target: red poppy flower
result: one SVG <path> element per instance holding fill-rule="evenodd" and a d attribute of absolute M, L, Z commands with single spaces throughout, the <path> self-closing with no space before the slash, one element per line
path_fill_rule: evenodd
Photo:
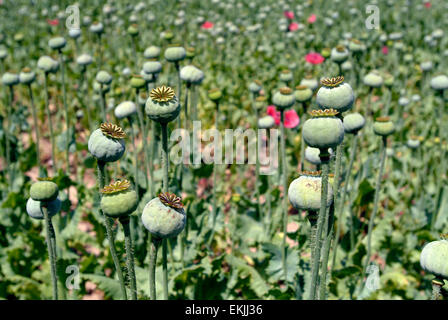
<path fill-rule="evenodd" d="M 52 26 L 57 26 L 59 24 L 59 20 L 57 19 L 47 19 L 47 23 Z"/>
<path fill-rule="evenodd" d="M 201 26 L 202 29 L 209 29 L 213 28 L 214 24 L 213 23 L 209 21 L 205 21 Z"/>
<path fill-rule="evenodd" d="M 291 11 L 284 11 L 284 16 L 288 19 L 294 19 L 294 13 Z"/>
<path fill-rule="evenodd" d="M 285 128 L 294 128 L 298 126 L 300 121 L 298 116 L 295 110 L 291 109 L 284 112 L 284 124 Z M 278 125 L 280 124 L 280 112 L 276 110 L 276 106 L 271 105 L 267 107 L 267 114 L 274 118 L 275 124 Z"/>
<path fill-rule="evenodd" d="M 311 14 L 308 19 L 308 21 L 307 19 L 308 23 L 312 24 L 313 23 L 316 21 L 316 16 L 315 14 Z"/>
<path fill-rule="evenodd" d="M 306 61 L 311 64 L 315 65 L 323 63 L 325 59 L 323 56 L 318 53 L 314 52 L 309 52 L 305 57 Z"/>
<path fill-rule="evenodd" d="M 293 22 L 291 23 L 290 24 L 288 28 L 289 28 L 289 31 L 295 31 L 299 29 L 299 24 L 295 22 Z"/>
<path fill-rule="evenodd" d="M 425 2 L 424 5 L 426 8 L 430 8 L 431 7 L 431 3 L 429 2 Z"/>
<path fill-rule="evenodd" d="M 383 46 L 382 49 L 382 53 L 385 55 L 387 55 L 389 51 L 388 47 L 387 46 Z"/>

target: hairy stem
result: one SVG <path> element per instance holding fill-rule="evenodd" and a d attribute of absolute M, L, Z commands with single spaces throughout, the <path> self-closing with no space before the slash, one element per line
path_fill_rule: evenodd
<path fill-rule="evenodd" d="M 51 150 L 51 154 L 54 171 L 56 174 L 58 170 L 55 155 L 55 143 L 53 126 L 51 118 L 51 113 L 49 107 L 49 101 L 48 80 L 48 73 L 45 73 L 44 81 L 45 97 L 45 101 L 48 120 L 50 133 Z"/>
<path fill-rule="evenodd" d="M 41 210 L 44 216 L 46 228 L 46 239 L 48 251 L 50 262 L 51 273 L 53 293 L 53 300 L 58 300 L 57 274 L 57 269 L 55 253 L 55 248 L 53 248 L 52 244 L 55 237 L 54 230 L 48 212 L 48 210 L 41 201 Z"/>
<path fill-rule="evenodd" d="M 154 237 L 152 237 L 151 242 L 150 256 L 149 269 L 150 270 L 149 277 L 149 281 L 150 299 L 152 300 L 156 300 L 156 286 L 155 275 L 157 258 L 157 254 L 158 250 L 161 240 Z"/>
<path fill-rule="evenodd" d="M 281 152 L 283 172 L 283 196 L 282 203 L 283 219 L 282 217 L 283 223 L 283 228 L 282 251 L 282 260 L 283 272 L 285 283 L 287 280 L 287 264 L 286 266 L 287 258 L 287 248 L 286 246 L 287 228 L 288 205 L 287 200 L 287 180 L 288 176 L 287 167 L 287 163 L 285 147 L 285 142 L 284 119 L 284 110 L 281 110 L 280 113 L 281 117 L 280 121 L 281 137 Z"/>
<path fill-rule="evenodd" d="M 130 280 L 131 290 L 131 299 L 136 301 L 137 297 L 137 293 L 136 280 L 134 263 L 133 244 L 129 224 L 129 216 L 119 219 L 123 227 L 125 239 L 126 257 L 127 261 L 126 262 Z"/>

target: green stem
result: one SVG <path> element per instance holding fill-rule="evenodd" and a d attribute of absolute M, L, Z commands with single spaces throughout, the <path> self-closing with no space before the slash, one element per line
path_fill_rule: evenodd
<path fill-rule="evenodd" d="M 8 174 L 9 184 L 8 189 L 11 190 L 13 186 L 13 177 L 12 166 L 10 156 L 10 151 L 11 149 L 9 136 L 10 132 L 11 114 L 11 109 L 13 112 L 13 91 L 12 86 L 9 86 L 10 90 L 10 101 L 7 102 L 7 109 L 9 114 L 7 116 L 7 122 L 4 130 L 5 132 L 6 154 L 6 162 L 5 164 L 7 168 Z"/>
<path fill-rule="evenodd" d="M 70 134 L 70 127 L 68 109 L 66 99 L 66 95 L 65 76 L 65 72 L 63 55 L 61 50 L 59 50 L 59 54 L 61 69 L 61 77 L 63 93 L 63 103 L 65 115 L 66 129 L 66 174 L 69 175 L 70 169 L 69 160 L 69 156 Z"/>
<path fill-rule="evenodd" d="M 212 230 L 214 230 L 216 221 L 217 209 L 216 188 L 217 178 L 216 180 L 217 172 L 217 166 L 214 160 L 213 171 L 213 179 L 212 200 Z M 215 130 L 218 130 L 219 107 L 219 104 L 220 103 L 216 102 L 215 117 Z M 217 151 L 215 149 L 215 157 Z"/>
<path fill-rule="evenodd" d="M 123 227 L 125 239 L 126 256 L 127 260 L 126 262 L 130 280 L 131 290 L 131 300 L 137 300 L 137 293 L 136 280 L 134 263 L 133 244 L 129 224 L 129 216 L 124 218 L 120 218 L 120 221 Z"/>
<path fill-rule="evenodd" d="M 56 266 L 56 262 L 55 251 L 52 245 L 53 240 L 51 239 L 55 237 L 53 227 L 48 212 L 48 210 L 41 201 L 41 210 L 44 216 L 46 228 L 46 239 L 50 263 L 52 281 L 53 295 L 53 300 L 58 300 L 58 295 Z"/>
<path fill-rule="evenodd" d="M 133 141 L 134 147 L 134 164 L 135 186 L 137 195 L 139 195 L 139 191 L 138 166 L 138 152 L 136 140 L 135 138 L 136 134 L 134 134 L 133 121 L 131 116 L 128 116 L 128 120 L 130 125 L 130 130 L 131 140 Z"/>
<path fill-rule="evenodd" d="M 41 174 L 43 169 L 42 166 L 40 159 L 40 149 L 39 144 L 40 140 L 38 124 L 37 118 L 37 114 L 35 105 L 32 91 L 31 84 L 29 84 L 28 87 L 32 112 L 33 119 L 35 131 L 36 139 L 36 158 L 39 169 L 39 177 Z"/>
<path fill-rule="evenodd" d="M 122 295 L 123 300 L 127 300 L 127 295 L 123 277 L 123 275 L 119 260 L 117 255 L 115 246 L 113 233 L 111 219 L 105 215 L 100 208 L 100 213 L 105 219 L 106 232 L 110 248 L 111 255 L 113 260 L 116 271 L 119 279 Z M 105 171 L 105 162 L 98 161 L 97 166 L 98 164 L 98 174 L 99 186 L 100 190 L 105 186 L 107 179 Z"/>
<path fill-rule="evenodd" d="M 44 81 L 45 97 L 45 101 L 48 120 L 50 133 L 51 151 L 52 160 L 54 171 L 55 175 L 56 174 L 58 170 L 55 155 L 55 143 L 53 127 L 52 123 L 51 114 L 49 107 L 49 100 L 48 83 L 47 85 L 48 79 L 48 73 L 45 73 Z"/>
<path fill-rule="evenodd" d="M 163 278 L 163 294 L 164 300 L 168 300 L 168 279 L 167 260 L 167 243 L 168 239 L 163 239 L 162 242 L 162 258 Z"/>
<path fill-rule="evenodd" d="M 169 166 L 168 144 L 167 131 L 167 123 L 161 123 L 162 139 L 162 154 L 163 176 L 163 188 L 164 192 L 168 192 L 169 190 L 168 174 Z M 162 243 L 163 273 L 163 285 L 164 299 L 168 301 L 168 282 L 167 259 L 167 245 L 166 243 L 167 239 L 163 239 Z"/>
<path fill-rule="evenodd" d="M 333 227 L 334 223 L 334 210 L 335 204 L 333 203 L 330 208 L 329 213 L 327 216 L 325 227 L 325 240 L 323 249 L 323 253 L 321 269 L 320 282 L 320 287 L 319 300 L 326 300 L 327 277 L 328 267 L 328 261 L 334 229 Z"/>
<path fill-rule="evenodd" d="M 282 201 L 283 221 L 283 228 L 282 251 L 282 259 L 283 273 L 285 282 L 287 282 L 287 264 L 286 266 L 287 258 L 287 248 L 286 246 L 287 228 L 288 205 L 287 200 L 287 180 L 288 176 L 287 169 L 287 163 L 285 147 L 285 143 L 284 120 L 284 110 L 280 110 L 280 118 L 281 140 L 281 152 L 283 172 L 283 197 Z"/>
<path fill-rule="evenodd" d="M 309 211 L 307 217 L 310 223 L 310 243 L 311 261 L 311 265 L 312 265 L 314 258 L 313 253 L 314 255 L 314 249 L 316 245 L 317 225 L 318 213 L 313 211 Z"/>
<path fill-rule="evenodd" d="M 138 101 L 139 93 L 139 89 L 136 89 L 136 101 L 138 118 L 140 125 L 140 129 L 142 133 L 143 147 L 144 152 L 145 173 L 144 177 L 145 175 L 146 190 L 150 189 L 149 188 L 149 182 L 147 174 L 149 167 L 148 158 L 149 158 L 147 146 L 147 132 L 142 111 L 142 107 L 140 105 Z M 152 172 L 150 169 L 151 181 L 153 183 L 152 178 L 153 180 Z"/>
<path fill-rule="evenodd" d="M 432 280 L 432 295 L 431 300 L 440 300 L 441 294 L 441 289 L 444 283 L 444 281 L 436 278 L 437 279 Z"/>
<path fill-rule="evenodd" d="M 374 200 L 374 205 L 372 214 L 369 220 L 367 239 L 367 251 L 363 274 L 366 275 L 368 265 L 370 260 L 371 252 L 371 239 L 374 222 L 375 217 L 378 211 L 379 195 L 381 187 L 381 183 L 386 157 L 387 141 L 387 137 L 383 136 L 382 139 L 382 148 L 380 162 L 380 168 L 378 173 L 376 186 Z"/>
<path fill-rule="evenodd" d="M 100 84 L 101 96 L 102 103 L 101 106 L 102 118 L 102 122 L 105 123 L 107 122 L 106 109 L 107 109 L 106 102 L 105 94 L 106 94 L 103 84 Z"/>
<path fill-rule="evenodd" d="M 159 246 L 161 242 L 161 240 L 154 237 L 152 237 L 151 242 L 150 256 L 149 269 L 150 270 L 149 275 L 149 283 L 150 299 L 152 300 L 156 300 L 156 286 L 155 275 L 157 258 L 157 254 Z"/>

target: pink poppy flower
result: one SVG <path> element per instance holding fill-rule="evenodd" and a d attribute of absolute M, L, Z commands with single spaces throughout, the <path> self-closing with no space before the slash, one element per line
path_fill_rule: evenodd
<path fill-rule="evenodd" d="M 288 29 L 289 27 L 289 31 L 295 31 L 299 29 L 299 24 L 294 22 L 293 22 L 289 25 Z"/>
<path fill-rule="evenodd" d="M 424 5 L 426 8 L 430 8 L 431 7 L 431 3 L 428 1 L 429 2 L 425 2 Z"/>
<path fill-rule="evenodd" d="M 284 16 L 288 19 L 294 19 L 294 13 L 291 11 L 284 11 Z"/>
<path fill-rule="evenodd" d="M 300 122 L 300 121 L 299 117 L 294 109 L 292 109 L 284 112 L 284 124 L 285 128 L 294 128 L 298 126 Z M 275 124 L 278 125 L 280 124 L 280 112 L 276 110 L 276 106 L 271 105 L 267 107 L 267 114 L 274 118 Z"/>
<path fill-rule="evenodd" d="M 318 53 L 314 52 L 310 52 L 305 56 L 305 60 L 309 63 L 315 65 L 323 63 L 325 59 L 323 56 Z"/>
<path fill-rule="evenodd" d="M 214 24 L 213 23 L 209 21 L 205 21 L 201 26 L 202 29 L 209 29 L 213 28 Z"/>
<path fill-rule="evenodd" d="M 47 19 L 47 23 L 52 26 L 57 26 L 59 24 L 59 20 L 57 19 Z"/>
<path fill-rule="evenodd" d="M 308 23 L 313 24 L 316 20 L 316 16 L 315 14 L 311 14 L 308 19 L 308 21 L 307 19 Z"/>
<path fill-rule="evenodd" d="M 383 46 L 382 49 L 382 53 L 385 55 L 387 55 L 389 51 L 388 47 L 387 46 Z"/>

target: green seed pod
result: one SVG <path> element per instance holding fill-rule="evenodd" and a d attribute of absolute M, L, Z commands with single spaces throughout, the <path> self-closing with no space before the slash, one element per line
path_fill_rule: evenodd
<path fill-rule="evenodd" d="M 34 81 L 36 77 L 35 72 L 34 72 L 29 68 L 23 68 L 19 75 L 19 80 L 21 84 L 30 84 Z"/>
<path fill-rule="evenodd" d="M 432 89 L 437 90 L 444 90 L 448 89 L 448 77 L 445 75 L 439 75 L 437 76 L 432 78 L 430 82 L 430 85 Z"/>
<path fill-rule="evenodd" d="M 33 200 L 38 201 L 42 201 L 46 202 L 55 200 L 57 198 L 59 190 L 57 184 L 51 181 L 47 180 L 39 180 L 32 185 L 30 189 L 30 196 Z"/>
<path fill-rule="evenodd" d="M 280 81 L 287 82 L 292 81 L 293 79 L 293 75 L 291 71 L 289 70 L 282 70 L 280 74 Z"/>
<path fill-rule="evenodd" d="M 90 27 L 89 30 L 93 33 L 100 35 L 104 32 L 104 28 L 102 23 L 98 22 L 94 22 Z"/>
<path fill-rule="evenodd" d="M 58 61 L 57 61 L 52 58 L 48 56 L 44 56 L 40 57 L 37 63 L 37 67 L 47 73 L 54 73 L 58 71 L 59 65 Z"/>
<path fill-rule="evenodd" d="M 105 162 L 113 162 L 119 160 L 122 156 L 125 151 L 125 145 L 123 140 L 126 135 L 122 128 L 110 123 L 102 123 L 100 128 L 94 131 L 89 138 L 88 145 L 88 149 L 91 154 L 100 161 Z"/>
<path fill-rule="evenodd" d="M 143 210 L 142 217 L 141 215 L 142 222 L 145 227 L 154 237 L 162 239 L 176 237 L 184 229 L 186 222 L 186 216 L 181 199 L 173 194 L 168 193 L 164 193 L 153 199 L 147 203 Z"/>
<path fill-rule="evenodd" d="M 162 86 L 151 90 L 150 97 L 146 102 L 145 111 L 151 120 L 158 122 L 162 124 L 165 124 L 176 119 L 180 112 L 181 107 L 176 96 L 175 95 L 174 90 L 169 87 Z"/>
<path fill-rule="evenodd" d="M 354 100 L 354 94 L 352 88 L 348 83 L 344 83 L 344 76 L 339 76 L 334 78 L 326 78 L 321 81 L 323 86 L 318 90 L 316 97 L 316 101 L 318 105 L 321 109 L 327 109 L 332 108 L 341 113 L 348 110 L 352 107 Z"/>
<path fill-rule="evenodd" d="M 143 69 L 145 73 L 150 74 L 156 74 L 160 73 L 162 69 L 162 64 L 158 61 L 154 60 L 152 61 L 148 61 L 143 64 Z"/>
<path fill-rule="evenodd" d="M 186 57 L 190 59 L 194 58 L 196 53 L 195 52 L 195 48 L 189 47 L 186 50 Z"/>
<path fill-rule="evenodd" d="M 263 129 L 269 129 L 274 127 L 275 125 L 275 121 L 273 117 L 269 115 L 263 117 L 259 119 L 258 120 L 258 128 Z"/>
<path fill-rule="evenodd" d="M 331 48 L 323 48 L 321 52 L 321 55 L 326 59 L 330 57 L 331 55 Z"/>
<path fill-rule="evenodd" d="M 434 276 L 439 277 L 443 279 L 448 279 L 448 240 L 439 240 L 430 242 L 424 246 L 420 256 L 420 262 L 422 269 L 429 273 L 433 274 Z"/>
<path fill-rule="evenodd" d="M 313 91 L 317 89 L 319 85 L 318 80 L 312 77 L 314 76 L 310 75 L 306 75 L 305 78 L 302 79 L 300 83 L 300 85 L 304 85 L 311 89 Z"/>
<path fill-rule="evenodd" d="M 102 70 L 98 72 L 95 79 L 96 79 L 97 82 L 104 85 L 109 85 L 112 81 L 112 76 L 107 72 Z"/>
<path fill-rule="evenodd" d="M 356 54 L 356 53 L 360 53 L 364 51 L 365 51 L 366 48 L 365 45 L 358 40 L 356 39 L 352 39 L 349 44 L 348 47 L 348 49 L 352 52 Z"/>
<path fill-rule="evenodd" d="M 44 218 L 43 211 L 42 213 L 41 206 L 41 201 L 37 201 L 32 199 L 33 198 L 29 198 L 26 204 L 26 209 L 27 213 L 31 218 L 39 220 L 43 220 Z M 57 197 L 56 199 L 48 202 L 45 202 L 45 206 L 48 210 L 48 214 L 50 218 L 57 214 L 60 211 L 61 207 L 61 202 Z"/>
<path fill-rule="evenodd" d="M 266 102 L 267 100 L 266 96 L 258 96 L 255 100 L 254 107 L 255 105 L 256 110 L 260 110 L 264 108 L 266 106 Z"/>
<path fill-rule="evenodd" d="M 366 122 L 365 118 L 360 114 L 358 113 L 350 113 L 345 116 L 343 120 L 344 129 L 346 133 L 355 134 L 364 127 L 364 126 Z"/>
<path fill-rule="evenodd" d="M 154 59 L 158 57 L 159 57 L 161 49 L 159 47 L 155 46 L 151 46 L 147 48 L 146 48 L 143 54 L 145 59 Z"/>
<path fill-rule="evenodd" d="M 169 41 L 173 39 L 174 38 L 174 34 L 170 31 L 166 31 L 163 33 L 163 37 L 164 39 Z"/>
<path fill-rule="evenodd" d="M 312 117 L 306 121 L 302 129 L 303 137 L 304 140 L 309 146 L 321 149 L 335 148 L 337 146 L 343 141 L 344 135 L 344 128 L 341 120 L 335 116 L 339 113 L 332 109 L 326 109 L 324 110 L 314 110 L 309 113 Z"/>
<path fill-rule="evenodd" d="M 2 60 L 6 59 L 7 55 L 8 57 L 8 53 L 6 49 L 7 48 L 2 47 L 0 49 L 0 60 Z"/>
<path fill-rule="evenodd" d="M 419 141 L 418 137 L 412 136 L 412 138 L 411 136 L 409 140 L 408 138 L 406 145 L 407 143 L 407 146 L 411 149 L 417 149 L 420 145 L 420 139 Z"/>
<path fill-rule="evenodd" d="M 115 115 L 118 119 L 122 119 L 131 116 L 137 112 L 137 109 L 135 103 L 131 101 L 124 101 L 117 105 L 114 111 Z"/>
<path fill-rule="evenodd" d="M 364 84 L 370 87 L 375 88 L 381 87 L 381 86 L 383 83 L 383 79 L 379 73 L 375 70 L 366 75 L 363 79 Z"/>
<path fill-rule="evenodd" d="M 221 89 L 215 88 L 208 91 L 208 96 L 210 100 L 215 101 L 219 101 L 221 99 L 222 95 Z"/>
<path fill-rule="evenodd" d="M 155 75 L 148 73 L 147 73 L 143 70 L 141 70 L 140 73 L 140 75 L 145 82 L 145 84 L 151 82 L 153 82 L 154 81 Z"/>
<path fill-rule="evenodd" d="M 425 61 L 420 64 L 420 69 L 425 72 L 431 71 L 433 67 L 433 65 L 432 61 Z"/>
<path fill-rule="evenodd" d="M 20 45 L 23 41 L 24 39 L 24 34 L 22 33 L 16 33 L 13 38 L 16 43 L 17 41 Z"/>
<path fill-rule="evenodd" d="M 182 47 L 179 45 L 172 45 L 165 50 L 164 55 L 165 59 L 170 62 L 178 62 L 184 60 L 186 56 L 186 50 Z"/>
<path fill-rule="evenodd" d="M 2 76 L 2 81 L 3 85 L 8 86 L 13 86 L 18 84 L 19 82 L 19 77 L 17 74 L 10 72 L 5 72 Z"/>
<path fill-rule="evenodd" d="M 129 215 L 133 213 L 137 209 L 138 203 L 138 196 L 135 190 L 130 189 L 130 182 L 127 180 L 113 182 L 101 190 L 102 195 L 100 205 L 103 212 L 108 216 L 113 218 L 117 218 Z"/>
<path fill-rule="evenodd" d="M 141 75 L 134 75 L 131 77 L 130 84 L 132 88 L 140 89 L 145 87 L 146 86 L 146 82 Z"/>
<path fill-rule="evenodd" d="M 256 80 L 252 81 L 249 85 L 249 91 L 253 93 L 260 93 L 258 92 L 262 89 L 262 85 L 260 81 Z"/>
<path fill-rule="evenodd" d="M 341 67 L 342 71 L 346 71 L 345 72 L 352 70 L 353 67 L 351 61 L 348 60 L 346 61 L 343 63 L 342 63 Z"/>
<path fill-rule="evenodd" d="M 385 85 L 390 88 L 391 87 L 393 86 L 394 82 L 394 76 L 390 75 L 392 74 L 386 73 L 384 76 L 384 85 Z"/>
<path fill-rule="evenodd" d="M 306 160 L 311 163 L 315 165 L 319 165 L 322 163 L 320 157 L 320 149 L 312 147 L 307 146 L 305 149 L 305 153 L 304 155 Z M 333 152 L 333 151 L 330 147 L 328 150 L 328 154 L 331 156 Z"/>
<path fill-rule="evenodd" d="M 139 33 L 138 26 L 137 24 L 133 24 L 128 27 L 127 32 L 131 37 L 135 37 L 138 36 Z"/>
<path fill-rule="evenodd" d="M 289 200 L 293 207 L 300 210 L 315 211 L 319 211 L 321 204 L 321 189 L 322 180 L 319 172 L 309 172 L 305 171 L 300 174 L 299 178 L 293 180 L 288 189 L 288 196 Z M 330 182 L 328 185 L 327 204 L 326 202 L 328 208 L 333 202 L 333 192 Z"/>
<path fill-rule="evenodd" d="M 55 50 L 59 50 L 65 47 L 66 43 L 66 40 L 62 37 L 56 37 L 49 40 L 48 44 L 50 47 L 51 48 Z"/>
<path fill-rule="evenodd" d="M 106 93 L 110 91 L 110 86 L 105 84 L 101 85 L 101 84 L 97 82 L 93 82 L 93 88 L 94 92 L 99 93 L 103 92 Z"/>
<path fill-rule="evenodd" d="M 395 129 L 394 124 L 390 119 L 389 117 L 379 117 L 375 119 L 373 126 L 374 133 L 381 136 L 387 136 L 393 133 L 394 133 Z"/>
<path fill-rule="evenodd" d="M 280 88 L 278 92 L 275 93 L 272 99 L 273 104 L 278 108 L 282 110 L 289 108 L 293 106 L 295 102 L 295 97 L 293 93 L 292 89 L 291 89 L 287 87 L 283 87 L 285 88 Z"/>
<path fill-rule="evenodd" d="M 199 84 L 203 81 L 204 77 L 204 73 L 199 69 L 192 65 L 189 65 L 182 68 L 181 67 L 180 74 L 180 78 L 184 81 L 190 84 Z"/>
<path fill-rule="evenodd" d="M 90 55 L 86 54 L 81 54 L 76 60 L 77 64 L 81 65 L 82 66 L 86 66 L 90 65 L 93 61 L 93 59 Z"/>
<path fill-rule="evenodd" d="M 81 30 L 79 29 L 69 29 L 69 30 L 68 34 L 70 38 L 75 39 L 79 38 L 81 34 Z"/>
<path fill-rule="evenodd" d="M 296 86 L 296 91 L 295 89 L 294 94 L 296 101 L 301 103 L 309 101 L 312 97 L 313 95 L 313 91 L 305 85 L 298 85 L 300 86 Z"/>
<path fill-rule="evenodd" d="M 349 51 L 343 46 L 337 46 L 331 50 L 331 54 L 330 59 L 335 62 L 337 63 L 341 63 L 345 62 L 348 58 L 349 54 Z"/>

